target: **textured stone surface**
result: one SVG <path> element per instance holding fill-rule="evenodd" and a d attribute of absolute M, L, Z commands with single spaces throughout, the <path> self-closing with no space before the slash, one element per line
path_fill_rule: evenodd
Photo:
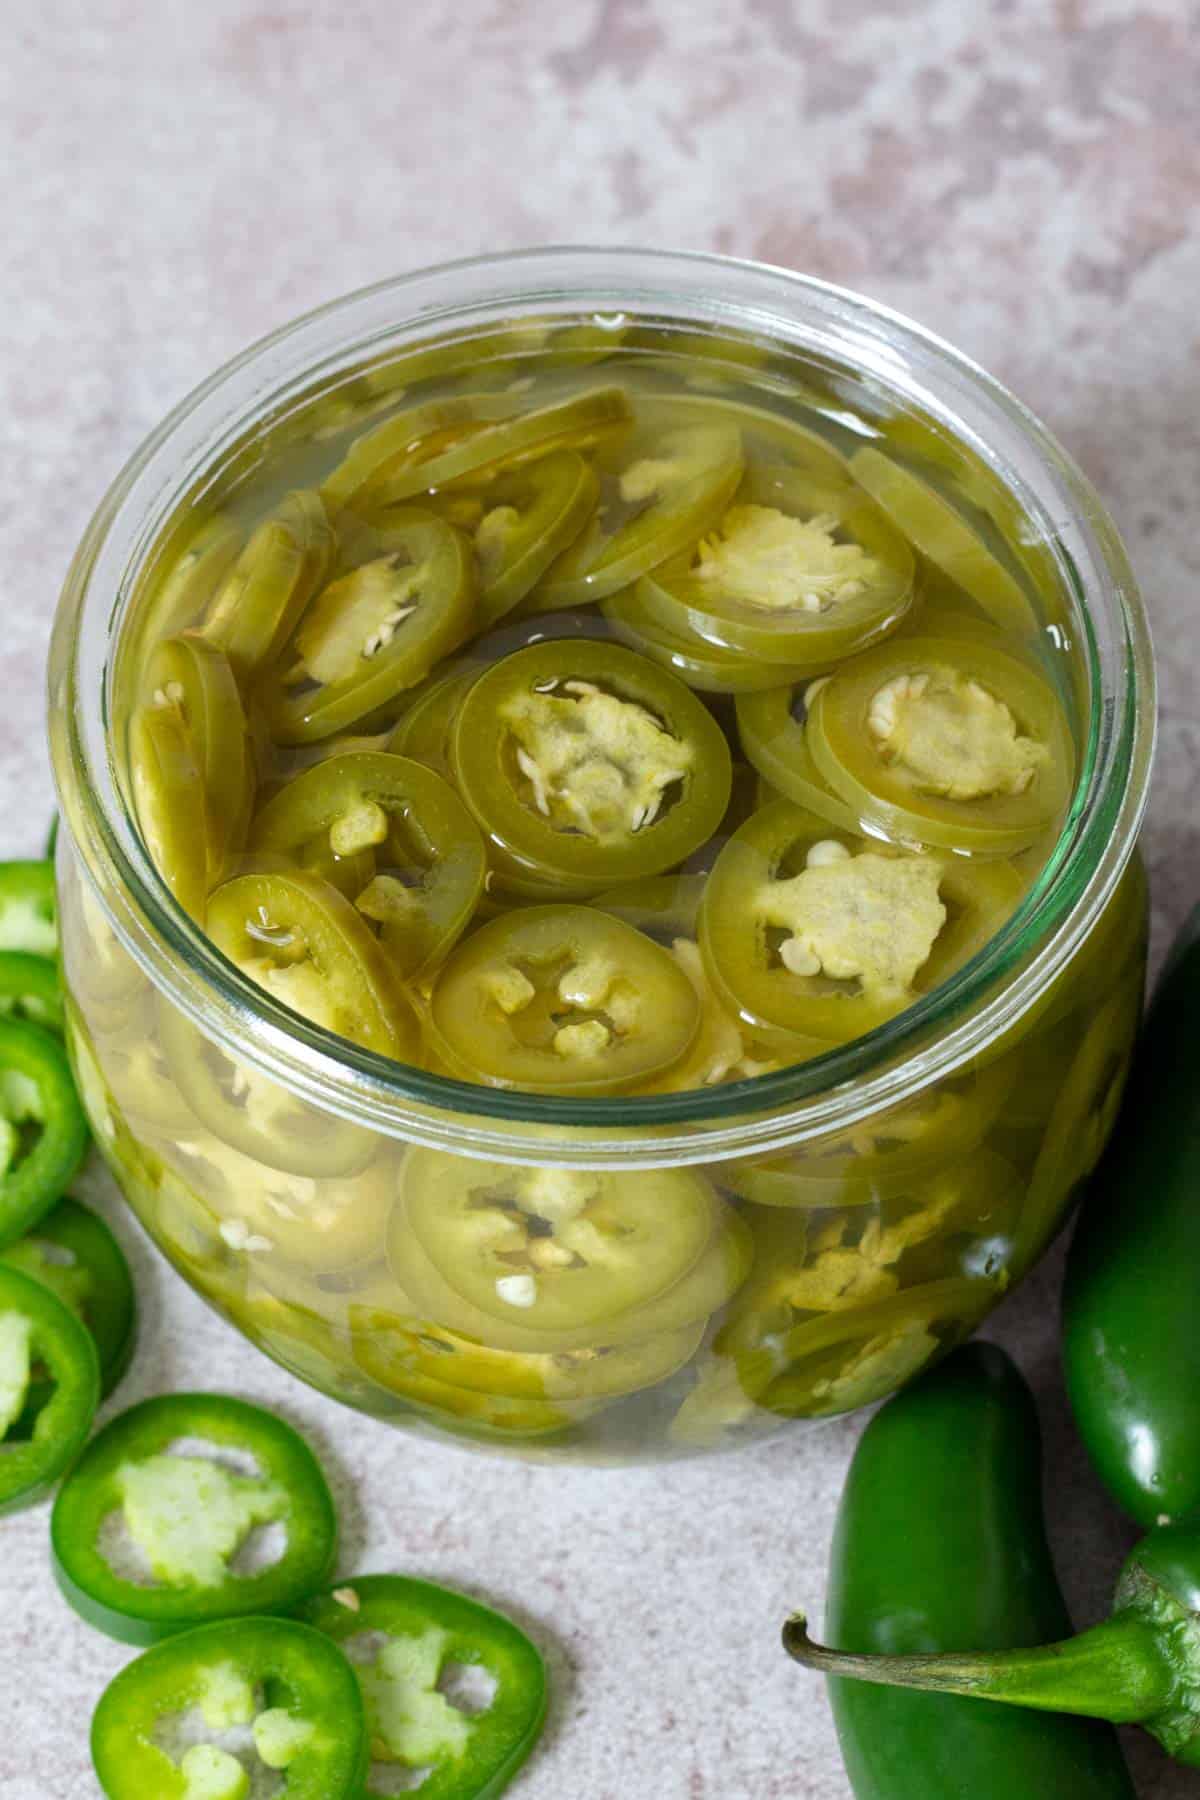
<path fill-rule="evenodd" d="M 163 411 L 220 360 L 293 313 L 358 284 L 445 257 L 554 239 L 673 244 L 761 257 L 854 285 L 941 330 L 1040 410 L 1100 485 L 1127 536 L 1155 618 L 1163 675 L 1163 737 L 1148 843 L 1161 933 L 1199 888 L 1197 643 L 1200 331 L 1200 8 L 1183 0 L 789 0 L 428 0 L 422 5 L 50 0 L 11 16 L 0 66 L 0 166 L 5 172 L 3 333 L 0 337 L 0 547 L 5 625 L 0 794 L 6 848 L 34 849 L 51 805 L 40 727 L 42 663 L 56 588 L 103 485 Z M 407 1442 L 342 1413 L 248 1353 L 146 1250 L 99 1177 L 88 1184 L 134 1255 L 144 1304 L 143 1349 L 120 1399 L 198 1383 L 257 1395 L 308 1430 L 329 1460 L 345 1512 L 345 1569 L 398 1568 L 447 1580 L 511 1608 L 547 1646 L 556 1682 L 546 1747 L 514 1789 L 525 1800 L 845 1800 L 847 1790 L 821 1688 L 788 1666 L 775 1645 L 790 1603 L 819 1604 L 832 1511 L 857 1428 L 845 1423 L 734 1460 L 618 1475 L 525 1468 Z M 93 1800 L 86 1725 L 95 1696 L 126 1653 L 78 1625 L 53 1592 L 42 1508 L 0 1525 L 0 1791 L 7 1800 Z M 1085 1469 L 1059 1387 L 1055 1345 L 1056 1267 L 1015 1296 L 991 1330 L 1014 1348 L 1037 1389 L 1047 1429 L 1055 1535 L 1077 1617 L 1096 1619 L 1127 1540 Z M 1178 1800 L 1200 1788 L 1142 1741 L 1131 1745 L 1141 1795 Z"/>

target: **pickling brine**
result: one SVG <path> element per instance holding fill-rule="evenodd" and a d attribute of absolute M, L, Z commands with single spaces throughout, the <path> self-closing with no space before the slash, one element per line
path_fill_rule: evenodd
<path fill-rule="evenodd" d="M 861 402 L 783 349 L 626 318 L 605 327 L 549 318 L 377 358 L 265 422 L 182 501 L 140 575 L 114 650 L 113 745 L 126 804 L 169 896 L 258 996 L 324 1036 L 441 1081 L 449 1103 L 469 1114 L 471 1090 L 578 1102 L 621 1099 L 632 1140 L 670 1096 L 735 1094 L 753 1117 L 760 1082 L 857 1046 L 942 990 L 1017 918 L 1056 851 L 1088 753 L 1080 652 L 1010 492 L 939 427 L 862 387 Z M 1135 861 L 1072 960 L 990 1048 L 870 1115 L 778 1149 L 653 1168 L 489 1157 L 362 1125 L 291 1088 L 161 993 L 131 956 L 75 861 L 64 854 L 61 905 L 73 1055 L 97 1139 L 144 1224 L 190 1281 L 286 1367 L 366 1411 L 479 1439 L 601 1459 L 719 1447 L 878 1399 L 967 1334 L 1042 1249 L 1104 1145 L 1141 1004 L 1146 895 Z"/>

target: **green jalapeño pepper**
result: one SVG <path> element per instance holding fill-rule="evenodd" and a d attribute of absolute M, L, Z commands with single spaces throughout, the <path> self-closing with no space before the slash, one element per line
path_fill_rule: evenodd
<path fill-rule="evenodd" d="M 94 1212 L 66 1197 L 30 1231 L 0 1256 L 0 1264 L 19 1270 L 50 1290 L 86 1325 L 97 1345 L 104 1396 L 113 1390 L 130 1364 L 136 1332 L 136 1305 L 133 1284 L 126 1259 L 107 1225 Z M 34 1405 L 48 1397 L 48 1389 L 34 1388 L 29 1399 Z"/>
<path fill-rule="evenodd" d="M 1200 917 L 1198 910 L 1184 927 L 1147 1018 L 1117 1131 L 1089 1186 L 1069 1257 L 1063 1302 L 1063 1356 L 1068 1389 L 1080 1433 L 1101 1478 L 1118 1504 L 1143 1526 L 1200 1518 L 1200 1413 L 1192 1402 L 1200 1379 L 1200 1341 L 1196 1329 L 1196 1197 L 1200 1174 L 1200 1094 L 1191 1049 L 1200 997 Z"/>
<path fill-rule="evenodd" d="M 1034 1712 L 1143 1726 L 1179 1763 L 1200 1768 L 1200 1530 L 1193 1524 L 1154 1528 L 1129 1556 L 1118 1580 L 1111 1618 L 1072 1638 L 1046 1644 L 1044 1627 L 1031 1647 L 988 1647 L 938 1655 L 931 1647 L 932 1634 L 907 1630 L 911 1654 L 894 1628 L 871 1632 L 867 1650 L 886 1649 L 890 1654 L 842 1653 L 813 1644 L 799 1615 L 785 1629 L 785 1643 L 796 1659 L 835 1678 L 861 1711 L 872 1707 L 859 1683 L 922 1691 L 922 1698 L 889 1696 L 899 1708 L 928 1705 L 935 1695 L 943 1707 L 969 1701 L 983 1740 L 982 1699 L 1030 1711 L 999 1715 L 1019 1721 L 1031 1744 L 1041 1739 L 1048 1753 L 1077 1721 L 1062 1716 L 1039 1722 Z M 1086 1796 L 1130 1793 L 1115 1767 L 1101 1786 L 1102 1769 L 1089 1771 L 1086 1784 L 1072 1786 L 1046 1772 L 1023 1785 L 1005 1756 L 1007 1785 L 1000 1791 L 972 1785 L 968 1791 Z M 969 1566 L 948 1528 L 940 1544 L 931 1539 L 927 1602 L 939 1589 L 931 1554 L 942 1557 L 941 1581 L 952 1578 L 951 1592 L 964 1592 Z M 1022 1548 L 1026 1570 L 1045 1552 L 1036 1508 L 1037 1480 L 1032 1484 Z M 1020 1526 L 1019 1514 L 994 1500 L 979 1523 L 992 1546 L 999 1518 Z M 955 1635 L 968 1643 L 987 1642 L 987 1626 L 965 1619 Z M 930 1468 L 937 1450 L 927 1430 L 920 1437 L 921 1468 Z M 1002 1587 L 995 1562 L 973 1585 Z M 969 1437 L 961 1431 L 955 1437 L 955 1457 L 962 1457 Z M 876 1507 L 871 1530 L 883 1536 L 881 1515 Z M 930 1494 L 922 1491 L 920 1511 L 927 1518 Z M 842 1577 L 851 1594 L 856 1575 Z M 888 1490 L 883 1476 L 875 1500 Z M 905 1621 L 915 1618 L 910 1601 Z"/>
<path fill-rule="evenodd" d="M 358 1578 L 308 1602 L 300 1616 L 339 1644 L 353 1663 L 361 1687 L 373 1757 L 379 1768 L 379 1784 L 368 1778 L 368 1796 L 396 1793 L 387 1773 L 394 1768 L 428 1770 L 418 1785 L 426 1800 L 490 1800 L 505 1790 L 530 1753 L 541 1732 L 547 1705 L 546 1670 L 538 1649 L 510 1620 L 466 1597 L 422 1580 L 387 1575 Z M 459 1677 L 464 1704 L 455 1704 L 455 1676 Z"/>
<path fill-rule="evenodd" d="M 418 761 L 384 752 L 360 752 L 334 757 L 303 772 L 276 794 L 256 819 L 251 842 L 255 851 L 297 855 L 308 845 L 323 843 L 339 858 L 370 854 L 371 872 L 352 898 L 363 917 L 381 923 L 383 942 L 402 977 L 415 977 L 442 960 L 471 918 L 484 887 L 486 859 L 482 837 L 470 813 L 449 783 Z"/>
<path fill-rule="evenodd" d="M 252 1793 L 281 1792 L 290 1800 L 360 1800 L 370 1757 L 363 1705 L 354 1670 L 328 1637 L 297 1621 L 258 1618 L 204 1626 L 148 1651 L 120 1672 L 101 1697 L 92 1724 L 92 1758 L 107 1800 L 248 1800 Z M 260 1779 L 273 1770 L 285 1773 L 285 1787 L 264 1789 Z"/>
<path fill-rule="evenodd" d="M 251 1614 L 286 1613 L 330 1578 L 337 1547 L 334 1505 L 321 1469 L 309 1448 L 291 1427 L 258 1407 L 222 1396 L 195 1394 L 150 1399 L 121 1414 L 96 1437 L 58 1496 L 51 1527 L 55 1573 L 64 1595 L 87 1622 L 125 1643 L 150 1644 L 197 1625 Z M 277 1558 L 263 1566 L 253 1558 L 253 1533 L 271 1525 L 281 1527 L 287 1541 Z M 121 1527 L 116 1552 L 107 1534 L 113 1514 Z"/>
<path fill-rule="evenodd" d="M 0 864 L 0 951 L 23 951 L 46 958 L 55 958 L 58 948 L 53 864 L 49 861 L 15 861 Z"/>
<path fill-rule="evenodd" d="M 1079 1721 L 983 1707 L 958 1697 L 965 1685 L 935 1696 L 865 1685 L 885 1678 L 883 1670 L 961 1665 L 963 1658 L 928 1655 L 980 1644 L 1003 1654 L 1009 1646 L 1045 1644 L 1070 1628 L 1041 1521 L 1038 1424 L 1031 1396 L 1005 1354 L 989 1344 L 960 1349 L 890 1403 L 866 1426 L 840 1504 L 832 1556 L 825 1634 L 840 1649 L 826 1652 L 810 1644 L 802 1617 L 790 1620 L 783 1636 L 788 1651 L 805 1665 L 826 1671 L 842 1750 L 856 1800 L 1132 1800 L 1133 1791 L 1113 1734 Z M 1052 1656 L 1053 1651 L 1017 1651 L 1013 1657 Z"/>
<path fill-rule="evenodd" d="M 69 1467 L 86 1442 L 100 1397 L 100 1373 L 96 1347 L 86 1329 L 62 1301 L 39 1282 L 10 1267 L 0 1267 L 0 1513 L 35 1501 Z"/>
<path fill-rule="evenodd" d="M 46 957 L 19 950 L 0 951 L 0 1014 L 30 1021 L 60 1035 L 64 1029 L 64 1011 L 61 987 L 57 967 Z"/>
<path fill-rule="evenodd" d="M 14 1019 L 0 1020 L 0 1248 L 11 1244 L 37 1222 L 62 1194 L 82 1160 L 88 1143 L 87 1125 L 75 1089 L 66 1053 L 59 1039 L 39 1026 Z"/>

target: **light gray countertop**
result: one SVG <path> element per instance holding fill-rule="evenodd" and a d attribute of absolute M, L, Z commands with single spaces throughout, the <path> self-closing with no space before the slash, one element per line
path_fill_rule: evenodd
<path fill-rule="evenodd" d="M 1162 741 L 1147 843 L 1160 943 L 1200 887 L 1197 495 L 1200 491 L 1200 8 L 1186 0 L 537 0 L 425 0 L 424 5 L 46 0 L 9 17 L 0 67 L 0 164 L 5 180 L 0 388 L 0 546 L 5 626 L 0 735 L 0 811 L 6 853 L 36 851 L 52 805 L 42 733 L 42 667 L 56 591 L 91 509 L 125 457 L 172 403 L 224 358 L 291 315 L 351 287 L 442 258 L 557 239 L 710 248 L 781 263 L 860 288 L 944 333 L 1038 409 L 1098 483 L 1125 533 L 1155 621 L 1162 676 Z M 407 1439 L 336 1408 L 250 1352 L 150 1253 L 102 1175 L 79 1188 L 112 1218 L 134 1262 L 144 1309 L 141 1350 L 118 1404 L 178 1386 L 223 1387 L 261 1399 L 308 1431 L 332 1469 L 345 1519 L 345 1571 L 399 1568 L 461 1586 L 512 1610 L 548 1650 L 555 1696 L 546 1744 L 512 1791 L 524 1800 L 847 1800 L 824 1691 L 781 1656 L 777 1628 L 793 1602 L 819 1609 L 831 1522 L 857 1425 L 845 1422 L 725 1460 L 615 1474 L 519 1466 Z M 128 1653 L 77 1623 L 51 1584 L 45 1506 L 0 1524 L 0 1792 L 6 1800 L 94 1800 L 86 1732 L 95 1697 Z M 1046 1429 L 1054 1538 L 1077 1619 L 1098 1618 L 1128 1538 L 1088 1473 L 1066 1415 L 1056 1355 L 1057 1262 L 1053 1259 L 991 1323 L 1035 1385 Z M 1130 1750 L 1145 1800 L 1182 1800 L 1200 1785 L 1137 1739 Z"/>

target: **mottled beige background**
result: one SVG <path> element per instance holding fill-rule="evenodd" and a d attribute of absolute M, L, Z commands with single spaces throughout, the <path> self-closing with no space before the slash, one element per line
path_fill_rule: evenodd
<path fill-rule="evenodd" d="M 41 671 L 52 606 L 72 548 L 105 483 L 162 412 L 217 363 L 290 315 L 353 286 L 444 257 L 560 239 L 711 248 L 778 262 L 856 286 L 943 331 L 1039 409 L 1097 481 L 1126 533 L 1156 621 L 1163 676 L 1163 741 L 1148 842 L 1162 929 L 1200 888 L 1197 824 L 1200 456 L 1200 7 L 1172 0 L 451 0 L 254 5 L 233 0 L 16 0 L 3 12 L 0 255 L 0 596 L 5 626 L 0 738 L 0 813 L 13 851 L 37 846 L 51 805 L 41 726 Z M 843 1424 L 735 1460 L 630 1474 L 561 1473 L 479 1460 L 391 1436 L 314 1396 L 246 1351 L 148 1254 L 99 1178 L 88 1183 L 135 1256 L 144 1302 L 143 1351 L 121 1397 L 200 1383 L 258 1395 L 309 1430 L 328 1458 L 345 1509 L 345 1570 L 404 1568 L 458 1584 L 511 1608 L 547 1646 L 556 1682 L 546 1746 L 513 1791 L 527 1800 L 847 1800 L 822 1689 L 786 1663 L 775 1642 L 790 1603 L 819 1604 L 833 1508 L 856 1428 Z M 92 1800 L 86 1724 L 96 1695 L 126 1653 L 74 1622 L 49 1580 L 45 1508 L 0 1524 L 0 1792 L 6 1800 Z M 1126 1540 L 1084 1467 L 1064 1412 L 1055 1349 L 1056 1269 L 1012 1300 L 995 1326 L 1037 1386 L 1048 1431 L 1055 1536 L 1078 1618 L 1098 1617 Z M 1131 1745 L 1140 1794 L 1164 1800 L 1200 1793 L 1200 1775 L 1173 1771 L 1144 1741 Z"/>

